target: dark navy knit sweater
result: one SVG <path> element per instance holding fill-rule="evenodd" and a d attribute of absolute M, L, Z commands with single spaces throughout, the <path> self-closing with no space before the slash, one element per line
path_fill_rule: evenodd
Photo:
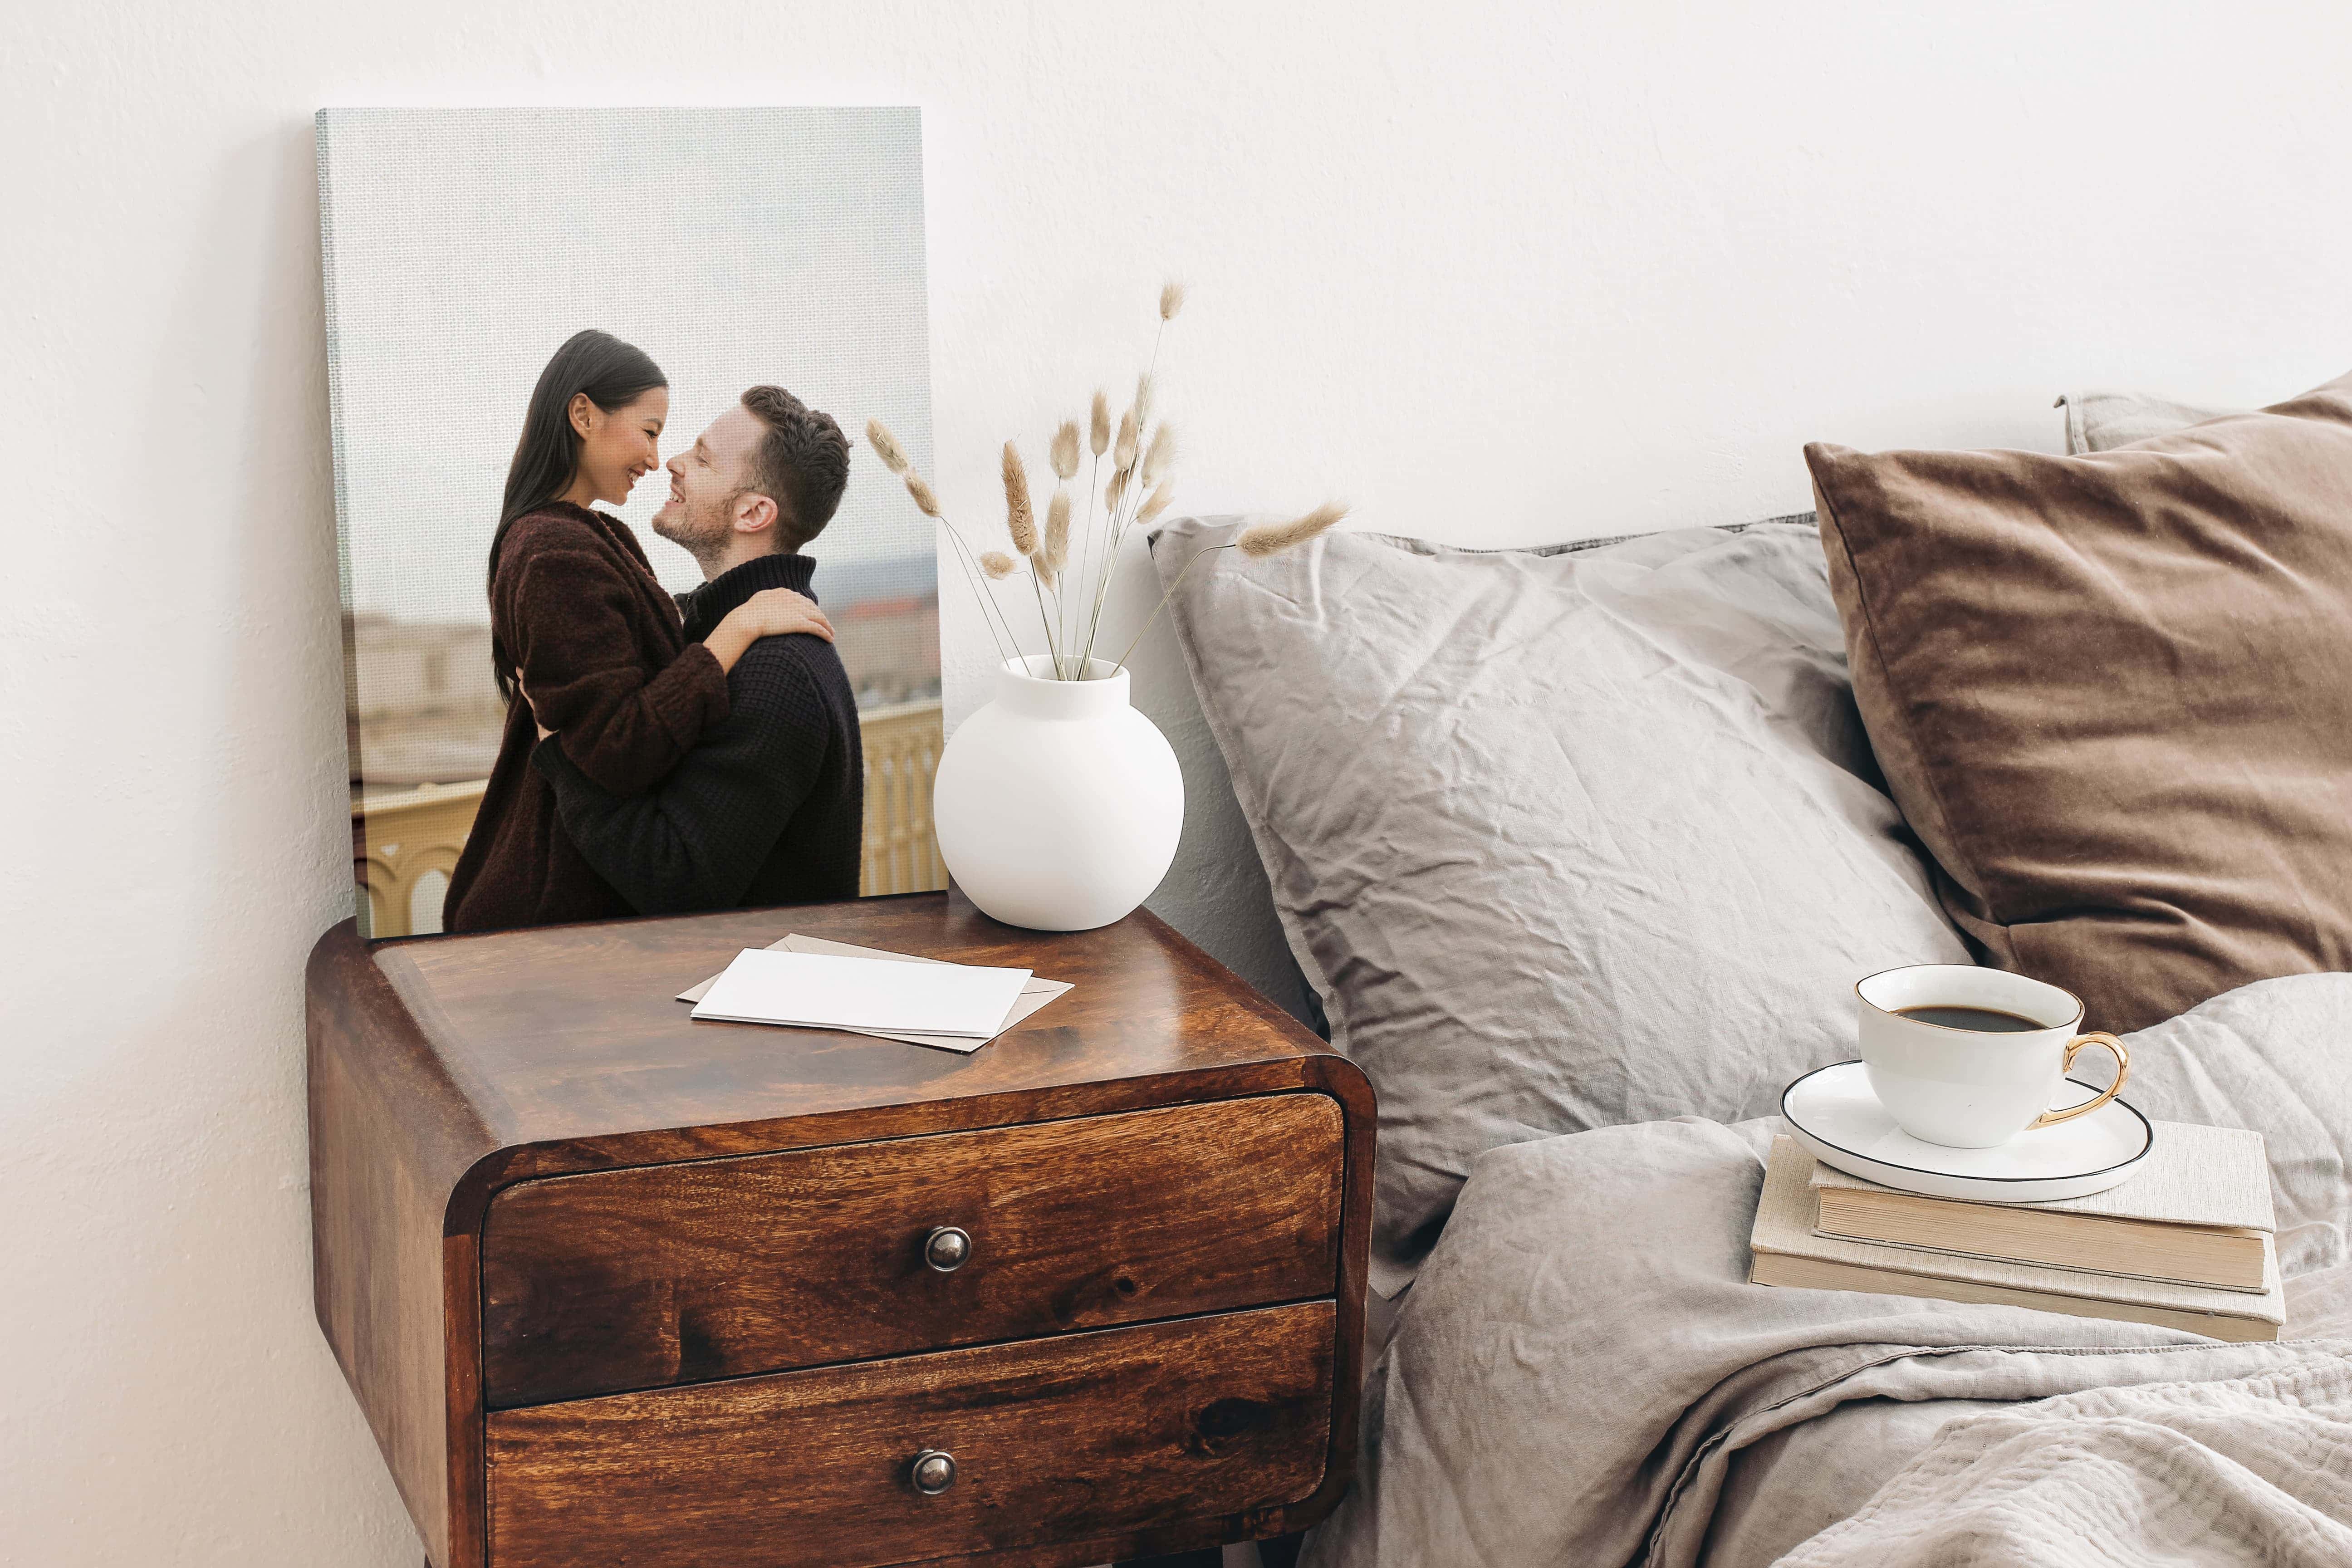
<path fill-rule="evenodd" d="M 531 761 L 552 786 L 563 827 L 591 866 L 642 915 L 853 899 L 858 892 L 863 826 L 863 756 L 854 692 L 834 646 L 813 635 L 761 638 L 744 654 L 728 677 L 730 710 L 667 778 L 643 795 L 619 798 L 592 783 L 551 740 L 538 745 Z M 793 554 L 761 557 L 731 569 L 681 598 L 686 636 L 699 641 L 732 609 L 760 590 L 782 586 L 813 597 L 811 558 Z"/>

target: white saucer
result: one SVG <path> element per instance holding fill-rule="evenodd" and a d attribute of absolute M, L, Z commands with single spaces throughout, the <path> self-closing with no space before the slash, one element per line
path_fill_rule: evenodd
<path fill-rule="evenodd" d="M 1793 1081 L 1782 1093 L 1781 1111 L 1798 1142 L 1825 1164 L 1888 1187 L 1937 1197 L 2003 1203 L 2035 1202 L 2085 1196 L 2116 1186 L 2135 1173 L 2153 1146 L 2153 1130 L 2145 1117 L 2120 1097 L 2095 1112 L 2051 1127 L 2019 1134 L 2004 1146 L 1988 1149 L 1955 1149 L 1916 1139 L 1899 1128 L 1873 1093 L 1860 1060 L 1822 1068 Z M 2064 1081 L 2084 1091 L 2071 1102 L 2080 1105 L 2102 1090 L 2070 1078 Z"/>

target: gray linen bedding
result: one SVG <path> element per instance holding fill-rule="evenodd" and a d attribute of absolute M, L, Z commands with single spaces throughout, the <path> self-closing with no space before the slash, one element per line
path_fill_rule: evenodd
<path fill-rule="evenodd" d="M 1951 1568 L 1992 1557 L 2049 1568 L 2084 1568 L 2116 1563 L 2257 1562 L 2270 1568 L 2341 1568 L 2352 1553 L 2352 1360 L 2334 1358 L 2234 1380 L 2100 1389 L 1953 1421 L 1864 1508 L 1782 1560 L 1790 1568 Z"/>
<path fill-rule="evenodd" d="M 2352 1267 L 2347 1267 L 2345 1167 L 2351 1128 L 2352 975 L 2312 975 L 2249 985 L 2132 1037 L 2135 1101 L 2157 1117 L 2252 1127 L 2265 1133 L 2272 1158 L 2290 1342 L 2230 1346 L 2176 1331 L 2004 1308 L 1747 1285 L 1748 1234 L 1776 1118 L 1728 1126 L 1691 1118 L 1591 1131 L 1496 1148 L 1479 1158 L 1369 1381 L 1359 1484 L 1307 1545 L 1312 1566 L 1690 1563 L 1740 1568 L 1782 1560 L 1811 1564 L 2341 1561 L 2352 1463 Z"/>
<path fill-rule="evenodd" d="M 1371 1283 L 1385 1295 L 1402 1288 L 1436 1236 L 1474 1158 L 1497 1144 L 1686 1113 L 1733 1121 L 1769 1111 L 1789 1079 L 1832 1056 L 1852 1035 L 1853 980 L 1900 963 L 1968 961 L 1874 763 L 1850 692 L 1845 651 L 1818 532 L 1810 519 L 1652 535 L 1603 545 L 1476 552 L 1384 536 L 1336 533 L 1267 560 L 1212 549 L 1238 531 L 1233 519 L 1171 522 L 1153 541 L 1176 631 L 1294 952 L 1327 1012 L 1333 1041 L 1370 1075 L 1380 1100 Z M 1738 1056 L 1687 1048 L 1712 1027 L 1755 1042 Z"/>

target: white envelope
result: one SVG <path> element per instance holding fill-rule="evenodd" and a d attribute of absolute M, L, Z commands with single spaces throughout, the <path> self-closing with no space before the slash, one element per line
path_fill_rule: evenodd
<path fill-rule="evenodd" d="M 1068 984 L 1042 978 L 1033 974 L 1024 982 L 1022 991 L 995 1033 L 984 1038 L 854 1028 L 846 1031 L 921 1046 L 968 1054 L 1017 1025 L 1073 987 Z M 917 963 L 937 963 L 944 961 L 839 942 L 794 933 L 769 945 L 773 950 L 831 954 Z M 699 1003 L 718 976 L 713 976 L 677 994 L 680 1002 Z"/>
<path fill-rule="evenodd" d="M 991 1037 L 1018 999 L 1028 969 L 946 963 L 907 967 L 883 960 L 769 949 L 743 949 L 693 1008 L 695 1019 L 809 1027 L 918 1032 L 981 1039 Z"/>

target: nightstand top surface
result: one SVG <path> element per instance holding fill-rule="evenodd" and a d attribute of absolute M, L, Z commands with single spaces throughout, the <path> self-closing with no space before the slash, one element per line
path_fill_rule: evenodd
<path fill-rule="evenodd" d="M 887 1136 L 919 1129 L 890 1110 L 920 1106 L 924 1128 L 1043 1119 L 1171 1099 L 1167 1076 L 1218 1069 L 1277 1089 L 1282 1078 L 1328 1071 L 1331 1048 L 1145 910 L 1092 932 L 1041 933 L 996 924 L 957 894 L 922 894 L 831 904 L 386 942 L 369 952 L 439 1069 L 488 1131 L 507 1146 L 624 1141 L 609 1152 L 616 1162 L 722 1154 L 840 1136 Z M 766 946 L 792 932 L 957 962 L 1020 966 L 1076 987 L 971 1056 L 838 1032 L 695 1021 L 675 994 L 724 968 L 742 948 Z M 667 1147 L 648 1147 L 645 1134 L 668 1134 Z M 793 1119 L 817 1119 L 799 1131 L 778 1126 Z"/>

